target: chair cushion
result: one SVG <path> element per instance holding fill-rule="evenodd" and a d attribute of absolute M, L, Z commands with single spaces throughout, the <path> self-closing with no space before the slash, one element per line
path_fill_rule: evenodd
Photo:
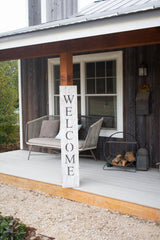
<path fill-rule="evenodd" d="M 28 143 L 31 145 L 38 146 L 46 147 L 50 147 L 61 148 L 61 142 L 60 140 L 56 140 L 53 138 L 32 138 L 34 139 L 29 139 Z"/>
<path fill-rule="evenodd" d="M 59 149 L 61 149 L 61 141 L 59 140 L 54 139 L 56 138 L 52 139 L 54 138 L 32 138 L 34 139 L 29 139 L 28 144 L 31 145 L 35 146 L 48 147 Z M 79 142 L 79 149 L 82 149 L 84 142 L 85 141 L 81 140 Z"/>
<path fill-rule="evenodd" d="M 54 138 L 57 134 L 59 130 L 60 121 L 58 120 L 43 120 L 42 123 L 39 137 L 42 138 Z"/>

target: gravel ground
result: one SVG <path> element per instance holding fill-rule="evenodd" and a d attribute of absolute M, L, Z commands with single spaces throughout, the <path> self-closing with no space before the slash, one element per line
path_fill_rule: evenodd
<path fill-rule="evenodd" d="M 57 197 L 37 191 L 32 191 L 1 183 L 0 184 L 0 211 L 3 216 L 11 215 L 15 218 L 19 218 L 26 225 L 37 229 L 37 234 L 41 234 L 53 237 L 57 240 L 128 240 L 160 240 L 160 225 L 150 221 L 127 215 L 122 215 L 116 212 L 101 208 L 75 202 Z"/>

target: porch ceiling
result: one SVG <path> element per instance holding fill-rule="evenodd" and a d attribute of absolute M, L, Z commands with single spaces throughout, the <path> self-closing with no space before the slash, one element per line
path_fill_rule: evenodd
<path fill-rule="evenodd" d="M 20 47 L 16 47 L 5 49 L 0 50 L 0 61 L 28 58 L 48 56 L 55 56 L 60 54 L 63 52 L 81 53 L 84 52 L 97 51 L 122 48 L 145 45 L 158 44 L 160 43 L 160 27 L 155 27 L 153 28 L 143 29 L 139 30 L 129 31 L 118 33 L 109 34 L 89 37 L 82 38 L 55 42 L 46 43 L 33 45 Z"/>

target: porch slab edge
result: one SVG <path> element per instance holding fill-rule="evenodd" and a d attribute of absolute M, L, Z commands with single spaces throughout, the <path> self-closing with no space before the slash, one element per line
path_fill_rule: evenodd
<path fill-rule="evenodd" d="M 145 206 L 137 204 L 119 200 L 95 194 L 82 191 L 76 189 L 66 188 L 62 188 L 61 186 L 43 182 L 38 181 L 20 177 L 0 173 L 0 182 L 13 185 L 17 187 L 20 187 L 25 188 L 31 190 L 35 190 L 39 191 L 56 196 L 64 198 L 70 200 L 82 203 L 100 207 L 119 212 L 122 214 L 127 214 L 145 219 L 151 220 L 160 223 L 160 209 Z"/>

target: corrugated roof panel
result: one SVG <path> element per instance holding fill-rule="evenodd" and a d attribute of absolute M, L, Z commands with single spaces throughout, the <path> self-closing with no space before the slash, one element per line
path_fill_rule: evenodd
<path fill-rule="evenodd" d="M 85 15 L 96 14 L 98 11 L 98 13 L 105 12 L 107 13 L 107 11 L 110 12 L 114 10 L 117 11 L 118 8 L 118 11 L 126 13 L 125 12 L 124 10 L 125 8 L 127 13 L 129 8 L 131 13 L 133 8 L 134 10 L 136 6 L 137 8 L 138 6 L 140 12 L 142 8 L 144 12 L 145 6 L 146 5 L 147 5 L 146 8 L 147 11 L 149 5 L 151 6 L 155 6 L 160 4 L 160 1 L 158 0 L 105 0 L 101 1 L 96 1 L 89 5 L 84 9 L 81 10 L 77 16 L 80 15 Z"/>
<path fill-rule="evenodd" d="M 87 17 L 88 20 L 92 20 L 94 19 L 96 20 L 104 18 L 109 18 L 122 15 L 126 15 L 128 14 L 142 12 L 150 10 L 152 10 L 160 8 L 160 0 L 159 3 L 156 5 L 151 5 L 150 3 L 141 5 L 141 8 L 139 8 L 139 6 L 134 5 L 134 8 L 133 6 L 125 8 L 120 8 L 112 10 L 109 10 L 97 11 L 97 13 L 92 14 L 88 14 Z M 84 17 L 87 15 L 83 15 Z"/>
<path fill-rule="evenodd" d="M 22 29 L 20 29 L 6 33 L 4 33 L 0 34 L 0 38 L 7 36 L 11 36 L 26 33 L 30 33 L 38 31 L 48 30 L 57 28 L 65 26 L 70 26 L 76 24 L 81 24 L 99 20 L 112 18 L 125 15 L 137 13 L 143 13 L 147 11 L 157 10 L 158 12 L 160 8 L 160 0 L 106 0 L 91 3 L 89 6 L 84 9 L 81 10 L 78 14 L 71 17 L 67 19 L 45 23 L 38 25 L 29 27 Z M 159 22 L 157 22 L 156 26 L 158 25 L 159 27 Z M 155 11 L 154 11 L 153 16 L 156 11 Z"/>

